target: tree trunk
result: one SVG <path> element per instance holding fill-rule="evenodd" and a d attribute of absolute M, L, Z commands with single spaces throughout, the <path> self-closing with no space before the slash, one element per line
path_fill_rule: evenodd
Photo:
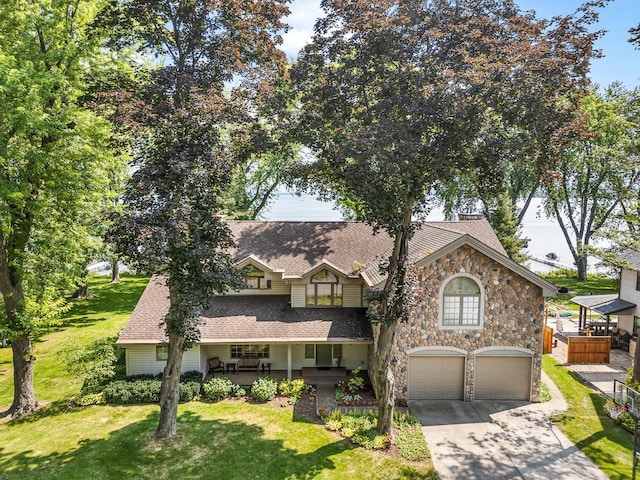
<path fill-rule="evenodd" d="M 177 413 L 179 401 L 179 382 L 183 356 L 185 339 L 177 333 L 169 333 L 169 341 L 168 358 L 163 373 L 160 397 L 160 418 L 155 437 L 159 440 L 173 437 L 177 431 Z"/>
<path fill-rule="evenodd" d="M 111 282 L 112 284 L 121 282 L 120 281 L 119 261 L 116 259 L 115 261 L 111 263 Z"/>
<path fill-rule="evenodd" d="M 75 300 L 84 299 L 91 297 L 90 296 L 88 282 L 84 282 L 83 284 L 78 285 L 77 289 L 76 290 L 73 294 L 71 298 Z"/>
<path fill-rule="evenodd" d="M 33 367 L 35 359 L 32 355 L 32 348 L 31 339 L 28 334 L 25 334 L 12 340 L 12 346 L 14 373 L 14 400 L 8 412 L 13 418 L 18 418 L 34 412 L 38 407 L 38 402 L 35 396 L 33 384 Z"/>
<path fill-rule="evenodd" d="M 587 277 L 588 259 L 586 255 L 582 255 L 576 257 L 575 261 L 578 274 L 578 281 L 586 281 Z"/>
<path fill-rule="evenodd" d="M 377 430 L 382 434 L 392 433 L 393 425 L 393 415 L 395 399 L 395 377 L 393 373 L 392 354 L 396 326 L 404 311 L 406 298 L 403 292 L 406 279 L 408 259 L 408 244 L 410 235 L 411 223 L 412 203 L 408 203 L 403 210 L 403 226 L 395 235 L 393 252 L 389 259 L 389 266 L 382 299 L 378 308 L 378 312 L 382 321 L 373 325 L 374 350 L 373 355 L 373 367 L 374 371 L 372 380 L 378 403 L 378 411 Z M 392 296 L 401 294 L 401 302 L 396 298 L 390 302 Z"/>
<path fill-rule="evenodd" d="M 395 330 L 396 323 L 374 326 L 373 376 L 372 381 L 375 391 L 378 404 L 378 411 L 377 430 L 382 434 L 390 433 L 393 425 L 393 416 L 395 400 L 394 390 L 395 386 L 395 378 L 393 374 L 391 353 L 395 334 Z"/>

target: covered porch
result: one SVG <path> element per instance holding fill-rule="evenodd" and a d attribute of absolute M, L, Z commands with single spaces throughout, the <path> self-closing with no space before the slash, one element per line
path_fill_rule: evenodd
<path fill-rule="evenodd" d="M 213 371 L 206 367 L 203 371 L 206 375 L 212 374 L 217 376 L 226 375 L 236 383 L 249 385 L 257 378 L 267 376 L 279 379 L 291 379 L 304 378 L 307 383 L 318 383 L 331 384 L 349 376 L 349 372 L 359 367 L 366 372 L 368 368 L 367 358 L 370 342 L 357 342 L 341 343 L 324 341 L 311 343 L 263 343 L 259 344 L 243 343 L 200 345 L 201 364 L 206 366 L 212 358 L 218 359 L 221 365 Z M 242 360 L 246 357 L 253 357 L 256 361 L 250 367 Z"/>
<path fill-rule="evenodd" d="M 635 304 L 621 299 L 615 294 L 610 295 L 600 295 L 578 296 L 572 298 L 571 301 L 579 306 L 578 331 L 580 335 L 590 334 L 598 336 L 603 336 L 618 335 L 620 326 L 616 321 L 612 321 L 611 316 L 623 313 L 635 307 Z M 592 312 L 596 312 L 596 318 L 593 318 Z"/>

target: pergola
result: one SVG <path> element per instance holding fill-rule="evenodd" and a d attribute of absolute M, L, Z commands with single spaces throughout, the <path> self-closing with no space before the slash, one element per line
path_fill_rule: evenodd
<path fill-rule="evenodd" d="M 606 326 L 605 335 L 609 333 L 610 321 L 610 315 L 619 313 L 635 307 L 635 304 L 619 298 L 617 294 L 612 294 L 608 295 L 600 295 L 578 296 L 572 298 L 571 301 L 579 305 L 578 331 L 583 332 L 587 327 L 587 311 L 590 310 L 597 312 L 606 319 Z"/>

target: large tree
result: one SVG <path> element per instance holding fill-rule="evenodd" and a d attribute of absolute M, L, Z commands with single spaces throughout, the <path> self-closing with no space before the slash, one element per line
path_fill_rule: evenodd
<path fill-rule="evenodd" d="M 199 338 L 199 312 L 208 305 L 213 295 L 241 285 L 227 251 L 231 244 L 230 232 L 221 216 L 222 202 L 234 171 L 249 152 L 259 154 L 264 137 L 259 124 L 262 119 L 256 109 L 260 95 L 267 95 L 275 89 L 274 81 L 286 71 L 284 54 L 277 49 L 280 32 L 284 27 L 280 20 L 288 11 L 285 0 L 258 0 L 250 2 L 212 2 L 208 0 L 124 0 L 114 2 L 114 8 L 104 22 L 118 27 L 124 41 L 140 42 L 145 51 L 162 57 L 165 62 L 150 74 L 146 100 L 151 109 L 148 138 L 142 138 L 136 157 L 136 168 L 125 195 L 125 210 L 114 229 L 119 252 L 148 271 L 163 273 L 169 292 L 170 308 L 164 320 L 169 347 L 160 396 L 160 421 L 155 436 L 160 439 L 176 434 L 180 374 L 184 350 Z"/>
<path fill-rule="evenodd" d="M 370 372 L 378 400 L 378 430 L 388 432 L 393 428 L 394 378 L 391 362 L 396 323 L 411 320 L 406 304 L 413 302 L 408 241 L 430 207 L 430 197 L 445 183 L 461 175 L 474 174 L 487 191 L 496 191 L 503 181 L 500 161 L 504 136 L 513 130 L 545 126 L 544 118 L 555 116 L 560 108 L 569 115 L 585 84 L 595 34 L 587 33 L 586 24 L 594 19 L 589 6 L 581 10 L 577 18 L 569 17 L 546 21 L 536 19 L 533 13 L 521 13 L 511 1 L 497 2 L 491 0 L 459 1 L 349 1 L 327 0 L 322 4 L 327 16 L 316 23 L 313 41 L 302 51 L 293 75 L 301 96 L 300 128 L 302 141 L 313 150 L 316 160 L 300 167 L 308 185 L 320 186 L 327 196 L 353 199 L 362 217 L 375 228 L 386 230 L 395 241 L 385 271 L 386 278 L 382 291 L 376 293 L 369 310 L 375 334 Z M 558 133 L 551 124 L 537 133 L 550 144 Z"/>
<path fill-rule="evenodd" d="M 55 320 L 64 304 L 64 297 L 77 280 L 89 236 L 89 228 L 95 221 L 108 190 L 103 174 L 117 162 L 109 150 L 110 129 L 108 123 L 86 107 L 81 100 L 87 74 L 98 64 L 110 61 L 102 53 L 99 34 L 89 27 L 103 4 L 98 0 L 22 1 L 5 1 L 0 8 L 0 184 L 0 289 L 5 313 L 0 318 L 9 333 L 13 352 L 14 382 L 14 399 L 9 411 L 14 417 L 28 414 L 39 406 L 33 390 L 34 338 Z"/>
<path fill-rule="evenodd" d="M 638 103 L 634 96 L 615 83 L 602 94 L 595 91 L 581 101 L 580 110 L 586 119 L 588 137 L 574 143 L 565 153 L 557 169 L 550 174 L 545 183 L 545 207 L 549 215 L 555 217 L 559 224 L 574 259 L 580 280 L 586 280 L 588 256 L 593 238 L 604 229 L 617 213 L 621 212 L 624 205 L 637 199 L 637 188 L 640 172 L 636 153 L 638 127 L 632 116 L 634 109 L 629 106 Z"/>

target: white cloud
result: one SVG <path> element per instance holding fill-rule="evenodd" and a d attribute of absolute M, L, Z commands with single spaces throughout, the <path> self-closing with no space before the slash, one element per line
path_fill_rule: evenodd
<path fill-rule="evenodd" d="M 323 16 L 323 12 L 320 6 L 320 0 L 294 0 L 289 6 L 291 14 L 283 20 L 290 26 L 289 32 L 283 34 L 283 43 L 281 47 L 285 52 L 288 58 L 297 57 L 298 52 L 310 41 L 313 33 L 313 27 L 317 18 Z"/>

